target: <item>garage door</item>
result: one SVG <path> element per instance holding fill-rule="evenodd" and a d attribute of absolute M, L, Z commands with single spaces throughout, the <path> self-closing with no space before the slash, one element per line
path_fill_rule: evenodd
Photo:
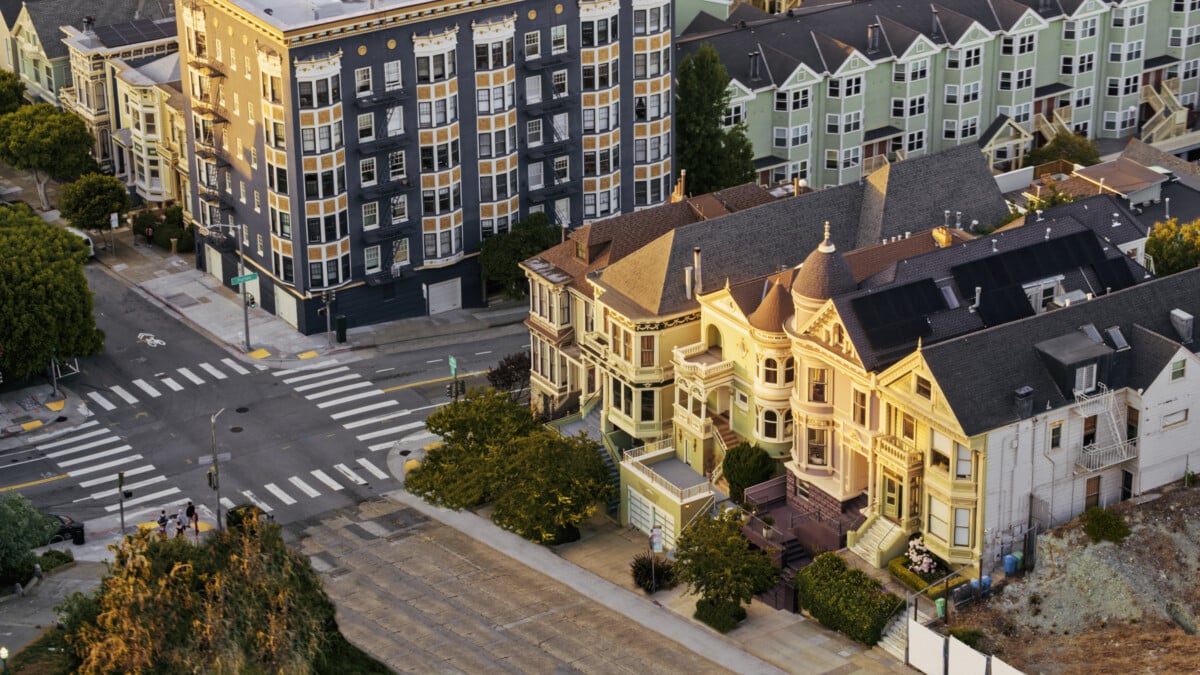
<path fill-rule="evenodd" d="M 462 308 L 461 289 L 461 278 L 456 278 L 449 281 L 432 284 L 428 286 L 429 314 L 435 314 Z"/>
<path fill-rule="evenodd" d="M 294 297 L 280 286 L 276 284 L 274 301 L 276 315 L 294 328 L 298 327 L 297 314 L 297 303 Z"/>
<path fill-rule="evenodd" d="M 222 273 L 222 260 L 221 253 L 212 246 L 204 245 L 206 269 L 209 274 L 219 280 L 223 280 Z"/>
<path fill-rule="evenodd" d="M 663 531 L 663 543 L 665 548 L 673 550 L 675 539 L 675 527 L 672 515 L 659 509 L 636 490 L 633 486 L 628 486 L 628 508 L 629 524 L 649 535 L 652 527 L 656 525 L 661 526 Z"/>

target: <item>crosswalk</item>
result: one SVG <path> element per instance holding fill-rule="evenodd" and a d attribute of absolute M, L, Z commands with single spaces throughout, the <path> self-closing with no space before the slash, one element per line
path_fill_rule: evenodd
<path fill-rule="evenodd" d="M 180 382 L 188 382 L 197 386 L 228 379 L 232 376 L 250 375 L 253 371 L 231 358 L 223 358 L 217 363 L 202 362 L 190 367 L 180 367 L 169 373 L 165 372 L 148 377 L 134 379 L 125 385 L 115 384 L 99 391 L 93 391 L 86 393 L 89 400 L 105 412 L 116 410 L 121 404 L 136 405 L 143 399 L 156 399 L 167 393 L 182 392 L 186 387 Z M 255 364 L 255 369 L 266 370 L 265 366 Z"/>
<path fill-rule="evenodd" d="M 314 469 L 304 474 L 293 475 L 286 478 L 263 484 L 258 492 L 254 489 L 235 489 L 235 493 L 257 506 L 266 513 L 272 513 L 278 506 L 292 506 L 304 499 L 316 499 L 328 494 L 341 493 L 349 486 L 365 486 L 372 482 L 363 476 L 370 476 L 372 480 L 388 480 L 391 476 L 368 458 L 358 458 L 352 462 L 358 466 L 353 468 L 346 463 L 335 464 L 327 471 L 323 469 Z M 224 508 L 231 508 L 238 503 L 228 496 L 220 498 Z"/>

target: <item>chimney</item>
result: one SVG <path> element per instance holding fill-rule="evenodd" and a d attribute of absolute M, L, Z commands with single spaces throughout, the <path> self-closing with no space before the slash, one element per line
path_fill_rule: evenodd
<path fill-rule="evenodd" d="M 83 34 L 88 35 L 94 35 L 94 26 L 95 20 L 93 16 L 85 16 L 82 21 Z"/>
<path fill-rule="evenodd" d="M 1178 335 L 1182 344 L 1191 344 L 1193 337 L 1193 332 L 1194 316 L 1180 309 L 1176 308 L 1171 310 L 1170 315 L 1170 320 Z"/>
<path fill-rule="evenodd" d="M 685 276 L 685 287 L 687 299 L 692 299 L 694 290 L 694 267 L 688 266 L 684 268 Z"/>
<path fill-rule="evenodd" d="M 975 289 L 975 299 L 972 305 L 968 308 L 971 313 L 975 313 L 975 311 L 979 308 L 981 303 L 982 287 L 976 286 Z"/>
<path fill-rule="evenodd" d="M 694 256 L 694 282 L 696 294 L 699 295 L 702 291 L 702 279 L 701 256 L 701 251 L 700 247 L 694 247 L 693 252 Z"/>
<path fill-rule="evenodd" d="M 932 15 L 930 37 L 936 41 L 936 40 L 940 39 L 939 30 L 939 22 L 938 11 L 935 7 L 931 9 Z"/>
<path fill-rule="evenodd" d="M 760 52 L 748 52 L 749 64 L 749 77 L 751 81 L 757 81 L 760 77 Z"/>
<path fill-rule="evenodd" d="M 880 26 L 877 24 L 873 23 L 867 25 L 867 53 L 872 54 L 878 51 L 879 47 L 879 39 L 878 34 Z"/>
<path fill-rule="evenodd" d="M 948 227 L 939 227 L 931 231 L 938 248 L 947 248 L 952 244 L 953 240 L 952 236 Z"/>
<path fill-rule="evenodd" d="M 1033 395 L 1034 391 L 1032 387 L 1026 385 L 1018 388 L 1013 392 L 1015 408 L 1019 419 L 1028 419 L 1032 414 L 1034 400 Z"/>

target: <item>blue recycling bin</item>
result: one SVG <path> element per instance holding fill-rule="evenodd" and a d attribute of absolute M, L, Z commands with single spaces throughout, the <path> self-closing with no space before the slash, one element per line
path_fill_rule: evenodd
<path fill-rule="evenodd" d="M 985 595 L 989 594 L 992 584 L 992 578 L 986 575 L 981 578 L 981 586 L 983 594 Z"/>
<path fill-rule="evenodd" d="M 1018 570 L 1018 564 L 1017 559 L 1013 554 L 1004 555 L 1003 562 L 1004 573 L 1010 576 L 1016 574 Z"/>

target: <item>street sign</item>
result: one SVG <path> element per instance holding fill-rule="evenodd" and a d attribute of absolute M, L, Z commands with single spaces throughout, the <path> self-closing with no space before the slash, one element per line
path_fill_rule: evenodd
<path fill-rule="evenodd" d="M 110 229 L 117 229 L 119 224 L 119 215 L 116 211 L 110 214 Z"/>
<path fill-rule="evenodd" d="M 231 285 L 236 286 L 245 283 L 254 281 L 258 279 L 257 273 L 250 273 L 244 275 L 235 277 L 231 279 Z"/>
<path fill-rule="evenodd" d="M 650 543 L 651 548 L 654 553 L 661 553 L 663 550 L 663 532 L 661 526 L 655 526 L 651 528 Z"/>
<path fill-rule="evenodd" d="M 456 376 L 457 372 L 457 363 L 456 359 L 452 354 L 448 358 L 449 367 L 451 376 Z"/>

